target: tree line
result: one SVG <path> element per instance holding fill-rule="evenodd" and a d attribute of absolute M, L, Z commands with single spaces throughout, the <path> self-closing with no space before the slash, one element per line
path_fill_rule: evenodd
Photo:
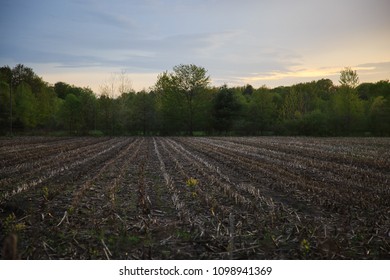
<path fill-rule="evenodd" d="M 35 74 L 31 68 L 19 64 L 12 68 L 5 66 L 0 68 L 0 135 L 19 134 L 83 135 L 293 135 L 328 136 L 356 136 L 361 135 L 390 136 L 390 84 L 388 80 L 374 83 L 359 83 L 357 72 L 347 67 L 340 72 L 340 85 L 336 87 L 331 80 L 325 79 L 270 89 L 264 86 L 257 89 L 250 85 L 238 87 L 210 87 L 210 79 L 205 68 L 194 65 L 177 65 L 170 72 L 166 71 L 159 75 L 155 84 L 151 89 L 137 92 L 121 84 L 119 89 L 120 95 L 114 96 L 107 88 L 97 95 L 91 89 L 78 87 L 62 82 L 50 85 Z"/>

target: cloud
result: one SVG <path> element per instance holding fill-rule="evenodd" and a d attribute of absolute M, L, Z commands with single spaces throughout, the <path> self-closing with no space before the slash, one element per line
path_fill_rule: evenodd
<path fill-rule="evenodd" d="M 2 36 L 0 43 L 0 63 L 36 65 L 46 73 L 50 70 L 67 75 L 72 69 L 78 73 L 90 71 L 92 77 L 97 71 L 108 73 L 125 69 L 130 73 L 156 73 L 172 69 L 174 65 L 191 63 L 205 67 L 214 81 L 240 83 L 286 83 L 300 79 L 313 79 L 319 77 L 337 77 L 342 66 L 357 67 L 361 79 L 389 78 L 389 63 L 380 61 L 389 61 L 388 50 L 389 43 L 388 28 L 390 20 L 387 14 L 389 3 L 384 0 L 362 1 L 347 0 L 343 1 L 331 0 L 327 2 L 309 1 L 250 1 L 194 0 L 182 1 L 178 0 L 116 1 L 77 0 L 61 1 L 38 0 L 34 1 L 7 0 L 0 11 L 0 32 Z M 42 68 L 46 63 L 47 69 Z"/>
<path fill-rule="evenodd" d="M 388 62 L 383 62 L 369 63 L 361 64 L 357 65 L 357 68 L 363 70 L 370 71 L 378 73 L 379 72 L 386 72 L 390 77 L 390 61 L 386 61 Z"/>
<path fill-rule="evenodd" d="M 386 61 L 382 62 L 376 62 L 360 64 L 355 67 L 352 69 L 356 69 L 359 76 L 360 80 L 361 83 L 366 82 L 376 82 L 382 80 L 390 80 L 390 61 Z"/>
<path fill-rule="evenodd" d="M 306 78 L 311 77 L 309 78 L 320 77 L 325 77 L 329 75 L 333 75 L 337 73 L 336 71 L 330 71 L 330 72 L 311 69 L 313 70 L 286 71 L 288 72 L 275 71 L 247 77 L 237 77 L 237 79 L 245 81 L 253 81 L 251 82 L 263 81 L 280 80 L 288 78 Z"/>
<path fill-rule="evenodd" d="M 249 75 L 231 77 L 231 81 L 237 84 L 247 84 L 258 85 L 267 84 L 275 86 L 282 85 L 289 85 L 295 83 L 304 82 L 318 79 L 327 78 L 331 79 L 337 84 L 340 75 L 340 71 L 345 67 L 336 66 L 331 67 L 309 68 L 293 68 L 283 71 L 267 71 L 260 73 L 252 73 Z M 358 73 L 361 82 L 376 82 L 376 81 L 390 78 L 390 62 L 380 62 L 376 63 L 365 63 L 350 67 Z"/>

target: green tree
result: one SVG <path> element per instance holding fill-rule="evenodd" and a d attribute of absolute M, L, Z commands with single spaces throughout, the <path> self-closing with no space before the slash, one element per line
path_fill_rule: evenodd
<path fill-rule="evenodd" d="M 123 131 L 127 133 L 135 134 L 136 133 L 136 129 L 134 127 L 133 113 L 135 109 L 134 104 L 135 93 L 133 92 L 128 92 L 120 95 L 117 99 L 119 106 L 119 120 L 118 120 Z"/>
<path fill-rule="evenodd" d="M 36 94 L 40 92 L 42 88 L 46 86 L 45 82 L 39 77 L 35 74 L 32 68 L 27 67 L 22 64 L 17 64 L 12 70 L 12 85 L 13 89 L 17 88 L 22 82 L 24 82 L 29 85 L 33 94 Z"/>
<path fill-rule="evenodd" d="M 3 83 L 1 87 L 1 94 L 2 98 L 1 102 L 0 107 L 2 107 L 2 118 L 0 126 L 4 129 L 0 129 L 1 134 L 1 130 L 6 131 L 5 128 L 9 124 L 9 132 L 12 136 L 13 132 L 13 109 L 15 106 L 15 98 L 13 97 L 12 78 L 12 69 L 8 65 L 0 68 L 0 82 Z M 8 93 L 5 93 L 6 89 L 8 89 Z M 3 114 L 8 113 L 7 117 Z M 2 103 L 6 101 L 8 103 Z M 7 98 L 4 96 L 8 95 Z"/>
<path fill-rule="evenodd" d="M 266 130 L 272 130 L 272 128 L 276 118 L 276 106 L 273 100 L 273 94 L 269 92 L 267 88 L 263 87 L 252 92 L 252 98 L 251 98 L 245 115 L 247 120 L 249 132 L 252 134 L 258 134 L 263 135 Z"/>
<path fill-rule="evenodd" d="M 356 71 L 353 70 L 349 67 L 345 67 L 344 69 L 340 71 L 340 77 L 339 81 L 342 87 L 343 86 L 344 86 L 352 88 L 356 88 L 356 87 L 359 83 L 359 78 Z"/>
<path fill-rule="evenodd" d="M 17 64 L 12 70 L 12 84 L 14 87 L 18 87 L 22 82 L 24 82 L 30 85 L 31 84 L 32 84 L 36 76 L 32 69 L 23 65 L 24 64 Z"/>
<path fill-rule="evenodd" d="M 81 104 L 80 100 L 76 95 L 72 94 L 68 94 L 63 102 L 60 110 L 61 116 L 61 121 L 65 128 L 69 129 L 69 134 L 78 134 L 83 124 L 82 125 L 81 108 Z"/>
<path fill-rule="evenodd" d="M 146 135 L 155 128 L 156 117 L 155 104 L 155 99 L 153 93 L 148 93 L 144 90 L 135 94 L 134 101 L 134 108 L 132 118 L 138 131 L 142 131 L 142 135 Z"/>
<path fill-rule="evenodd" d="M 335 94 L 332 95 L 331 102 L 332 110 L 330 110 L 334 129 L 337 134 L 346 135 L 360 131 L 363 129 L 364 113 L 364 103 L 359 97 L 356 88 L 359 82 L 359 79 L 356 72 L 348 67 L 340 72 L 340 83 L 341 85 L 338 89 Z"/>
<path fill-rule="evenodd" d="M 317 94 L 318 97 L 323 100 L 329 100 L 330 98 L 331 93 L 334 92 L 335 88 L 335 87 L 333 84 L 332 80 L 328 79 L 322 79 L 315 82 L 315 90 Z"/>
<path fill-rule="evenodd" d="M 47 86 L 42 87 L 40 92 L 36 94 L 37 106 L 37 124 L 43 127 L 54 127 L 56 123 L 56 116 L 59 109 L 57 97 L 54 91 L 54 89 Z"/>
<path fill-rule="evenodd" d="M 88 88 L 84 88 L 81 92 L 79 98 L 81 105 L 81 120 L 80 120 L 82 124 L 81 129 L 84 134 L 85 134 L 89 131 L 93 130 L 97 130 L 97 112 L 98 102 L 96 96 L 92 91 L 92 90 Z"/>
<path fill-rule="evenodd" d="M 69 84 L 62 82 L 56 82 L 54 86 L 54 90 L 58 97 L 65 100 L 66 95 L 72 92 L 72 86 L 69 85 Z"/>
<path fill-rule="evenodd" d="M 0 135 L 5 134 L 9 127 L 10 117 L 10 89 L 8 83 L 4 82 L 5 81 L 0 81 Z"/>
<path fill-rule="evenodd" d="M 329 135 L 328 126 L 328 118 L 326 114 L 317 108 L 316 110 L 309 112 L 303 116 L 302 125 L 300 132 L 300 134 L 306 135 L 321 136 L 325 136 Z"/>
<path fill-rule="evenodd" d="M 196 97 L 194 100 L 194 108 L 195 108 L 193 117 L 194 121 L 194 130 L 199 132 L 208 133 L 212 133 L 213 125 L 211 121 L 212 117 L 213 100 L 218 91 L 218 89 L 208 87 L 198 92 Z"/>
<path fill-rule="evenodd" d="M 213 104 L 213 125 L 214 129 L 220 133 L 224 131 L 226 136 L 233 126 L 234 121 L 237 116 L 239 112 L 241 107 L 239 102 L 232 89 L 228 89 L 226 85 L 221 87 L 218 93 L 215 97 Z"/>
<path fill-rule="evenodd" d="M 34 128 L 38 122 L 37 111 L 37 101 L 35 97 L 32 92 L 31 88 L 26 82 L 22 81 L 16 88 L 15 97 L 15 117 L 18 122 L 25 128 Z"/>
<path fill-rule="evenodd" d="M 153 90 L 154 112 L 155 118 L 154 125 L 155 129 L 160 130 L 161 133 L 165 135 L 170 134 L 180 134 L 184 132 L 190 135 L 189 122 L 190 124 L 189 108 L 187 100 L 182 91 L 179 90 L 171 74 L 164 72 L 158 76 L 158 79 Z M 197 91 L 191 102 L 192 112 L 193 133 L 195 131 L 212 132 L 212 123 L 210 120 L 212 117 L 212 106 L 213 96 L 219 91 L 214 88 L 207 87 Z"/>
<path fill-rule="evenodd" d="M 297 88 L 292 87 L 289 92 L 284 97 L 283 106 L 282 104 L 281 113 L 282 119 L 285 120 L 299 119 L 303 116 L 304 112 L 305 103 L 304 102 L 303 95 L 299 92 L 295 89 Z"/>
<path fill-rule="evenodd" d="M 110 135 L 112 135 L 114 130 L 114 121 L 113 110 L 114 108 L 113 103 L 113 99 L 111 99 L 108 95 L 104 94 L 98 98 L 98 118 L 99 130 L 102 130 L 105 134 Z"/>
<path fill-rule="evenodd" d="M 243 90 L 243 95 L 245 95 L 249 96 L 253 94 L 254 90 L 253 86 L 249 84 L 247 84 Z"/>
<path fill-rule="evenodd" d="M 12 69 L 8 66 L 4 66 L 0 68 L 0 82 L 4 82 L 10 85 L 12 81 Z"/>
<path fill-rule="evenodd" d="M 377 96 L 373 101 L 370 107 L 369 112 L 369 117 L 370 129 L 375 135 L 386 136 L 390 135 L 390 102 L 382 96 Z"/>
<path fill-rule="evenodd" d="M 195 112 L 200 109 L 197 105 L 201 103 L 195 102 L 200 93 L 205 90 L 210 82 L 210 77 L 206 75 L 207 73 L 206 69 L 192 64 L 186 65 L 181 64 L 173 67 L 173 73 L 169 73 L 165 72 L 159 76 L 155 87 L 161 98 L 162 111 L 166 121 L 169 119 L 171 121 L 175 120 L 175 130 L 182 130 L 182 125 L 183 123 L 189 135 L 193 135 L 194 128 Z M 170 113 L 170 112 L 172 108 L 174 112 Z"/>
<path fill-rule="evenodd" d="M 205 68 L 197 66 L 192 64 L 186 65 L 181 64 L 174 67 L 173 69 L 174 73 L 170 76 L 172 80 L 174 87 L 184 100 L 185 112 L 186 112 L 185 119 L 187 130 L 189 135 L 193 135 L 194 127 L 194 114 L 197 109 L 195 100 L 200 91 L 202 91 L 206 89 L 210 81 L 210 77 L 206 75 L 208 74 Z"/>
<path fill-rule="evenodd" d="M 364 105 L 363 101 L 359 98 L 355 89 L 345 86 L 341 86 L 336 93 L 332 96 L 331 101 L 331 118 L 333 122 L 333 126 L 335 133 L 343 135 L 349 135 L 352 133 L 360 131 L 363 129 L 364 113 Z"/>
<path fill-rule="evenodd" d="M 157 95 L 157 109 L 160 121 L 160 130 L 162 134 L 172 134 L 179 133 L 186 129 L 185 116 L 186 118 L 186 102 L 182 94 L 178 89 L 171 74 L 164 72 L 159 75 L 156 83 L 154 89 Z"/>

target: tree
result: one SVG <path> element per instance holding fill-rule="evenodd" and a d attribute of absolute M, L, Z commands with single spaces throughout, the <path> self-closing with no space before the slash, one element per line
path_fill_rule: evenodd
<path fill-rule="evenodd" d="M 248 134 L 262 134 L 269 131 L 286 134 L 322 135 L 356 135 L 368 131 L 381 136 L 390 135 L 390 81 L 380 81 L 376 83 L 365 83 L 358 85 L 359 79 L 356 72 L 348 67 L 340 71 L 340 86 L 334 86 L 331 80 L 326 79 L 271 89 L 263 88 L 255 89 L 249 84 L 238 87 L 209 87 L 210 79 L 205 69 L 192 64 L 174 66 L 172 72 L 167 71 L 159 75 L 153 90 L 135 93 L 131 88 L 131 83 L 124 71 L 120 74 L 112 74 L 111 79 L 101 87 L 101 95 L 99 99 L 89 88 L 81 88 L 61 82 L 55 83 L 54 88 L 37 76 L 31 68 L 19 64 L 12 68 L 6 66 L 0 67 L 0 134 L 5 134 L 8 130 L 12 133 L 12 128 L 29 129 L 65 128 L 72 133 L 84 134 L 99 129 L 110 135 L 126 133 L 147 134 L 158 131 L 162 134 L 185 134 L 192 135 L 196 132 L 210 134 L 215 131 L 228 133 L 233 130 L 237 133 Z"/>
<path fill-rule="evenodd" d="M 185 129 L 185 101 L 175 85 L 173 80 L 172 75 L 167 72 L 164 72 L 158 76 L 157 81 L 154 87 L 157 97 L 157 112 L 159 116 L 160 124 L 159 123 L 160 132 L 165 135 L 179 133 Z"/>
<path fill-rule="evenodd" d="M 351 88 L 356 88 L 356 87 L 359 83 L 359 78 L 356 72 L 349 67 L 345 67 L 344 69 L 340 71 L 340 78 L 339 83 L 340 81 L 341 86 L 345 86 Z"/>
<path fill-rule="evenodd" d="M 10 121 L 10 89 L 8 83 L 4 82 L 5 81 L 0 81 L 0 134 L 4 134 L 6 131 L 9 125 Z"/>
<path fill-rule="evenodd" d="M 0 68 L 0 81 L 7 83 L 9 85 L 11 84 L 12 80 L 12 71 L 10 67 L 8 66 L 4 66 Z"/>
<path fill-rule="evenodd" d="M 305 103 L 303 98 L 303 94 L 299 93 L 296 88 L 292 87 L 290 90 L 290 92 L 285 95 L 282 107 L 281 112 L 282 119 L 286 120 L 299 119 L 301 118 L 304 112 Z"/>
<path fill-rule="evenodd" d="M 66 100 L 62 103 L 61 112 L 62 122 L 64 126 L 68 128 L 70 134 L 78 133 L 82 125 L 81 122 L 81 104 L 80 100 L 76 95 L 72 94 L 68 94 L 65 99 Z"/>
<path fill-rule="evenodd" d="M 26 128 L 34 128 L 37 123 L 37 100 L 32 92 L 31 88 L 26 82 L 22 81 L 16 89 L 15 98 L 15 117 L 19 123 L 20 123 Z"/>
<path fill-rule="evenodd" d="M 331 102 L 331 118 L 333 121 L 333 126 L 337 134 L 349 135 L 353 132 L 356 132 L 362 129 L 364 118 L 364 105 L 363 100 L 360 99 L 357 92 L 356 87 L 358 85 L 359 81 L 356 71 L 353 71 L 351 68 L 347 67 L 340 72 L 340 79 L 339 81 L 341 85 L 336 92 L 332 95 Z"/>
<path fill-rule="evenodd" d="M 369 116 L 370 128 L 373 133 L 377 135 L 383 136 L 387 135 L 387 137 L 390 133 L 390 102 L 382 96 L 377 96 L 373 101 L 370 107 L 369 112 Z"/>
<path fill-rule="evenodd" d="M 142 134 L 145 135 L 150 131 L 154 129 L 155 127 L 156 114 L 155 109 L 155 99 L 153 93 L 148 93 L 144 90 L 143 90 L 134 95 L 131 106 L 132 105 L 130 113 L 132 123 L 134 129 L 138 132 L 142 131 Z"/>
<path fill-rule="evenodd" d="M 234 120 L 238 113 L 241 107 L 239 102 L 234 94 L 233 90 L 228 88 L 225 84 L 225 86 L 221 87 L 218 93 L 215 97 L 213 104 L 213 126 L 219 133 L 224 131 L 226 135 L 231 128 L 232 128 Z"/>
<path fill-rule="evenodd" d="M 118 88 L 118 92 L 121 94 L 132 92 L 133 92 L 132 83 L 129 77 L 127 76 L 126 71 L 122 70 L 117 79 L 119 83 Z"/>
<path fill-rule="evenodd" d="M 207 88 L 198 92 L 196 98 L 194 99 L 194 103 L 193 107 L 195 108 L 193 117 L 194 121 L 194 130 L 197 131 L 206 133 L 211 133 L 213 128 L 211 120 L 212 118 L 212 114 L 213 100 L 219 89 L 211 88 Z"/>
<path fill-rule="evenodd" d="M 99 128 L 104 131 L 105 134 L 110 134 L 112 135 L 114 131 L 114 112 L 113 99 L 108 96 L 108 95 L 104 94 L 99 97 L 98 102 L 98 109 L 99 113 L 98 117 L 100 126 Z"/>
<path fill-rule="evenodd" d="M 269 92 L 267 88 L 263 87 L 253 92 L 246 114 L 247 121 L 249 128 L 252 133 L 257 134 L 260 132 L 260 136 L 267 130 L 272 130 L 272 125 L 276 117 L 276 106 L 273 101 L 273 94 Z"/>
<path fill-rule="evenodd" d="M 363 100 L 359 99 L 356 90 L 345 86 L 341 86 L 338 90 L 331 98 L 331 118 L 333 122 L 336 134 L 349 135 L 353 132 L 357 132 L 362 129 L 362 126 L 364 118 L 364 105 Z"/>
<path fill-rule="evenodd" d="M 54 86 L 54 90 L 58 97 L 65 100 L 67 94 L 71 93 L 73 87 L 68 84 L 63 82 L 56 82 Z"/>
<path fill-rule="evenodd" d="M 304 115 L 302 122 L 302 127 L 300 131 L 299 130 L 300 134 L 309 135 L 320 136 L 324 136 L 329 135 L 328 130 L 328 122 L 327 115 L 319 110 L 319 109 L 312 111 Z"/>
<path fill-rule="evenodd" d="M 24 82 L 28 84 L 32 84 L 32 82 L 36 75 L 35 74 L 31 68 L 27 67 L 26 67 L 22 64 L 17 64 L 12 70 L 12 84 L 15 88 L 16 87 L 23 82 Z"/>
<path fill-rule="evenodd" d="M 12 136 L 13 132 L 13 120 L 14 122 L 13 113 L 14 101 L 13 92 L 14 90 L 12 82 L 13 80 L 13 75 L 12 70 L 8 65 L 0 68 L 0 82 L 6 83 L 3 86 L 1 95 L 2 94 L 4 98 L 1 102 L 7 102 L 4 96 L 6 94 L 8 94 L 8 98 L 9 102 L 7 103 L 1 103 L 3 108 L 1 112 L 3 113 L 3 117 L 6 110 L 8 113 L 9 129 L 9 131 Z M 5 86 L 9 87 L 8 88 L 8 93 L 5 93 Z M 6 125 L 3 122 L 1 126 Z M 5 109 L 6 106 L 8 106 L 8 109 Z"/>
<path fill-rule="evenodd" d="M 161 112 L 163 119 L 162 128 L 166 133 L 179 132 L 184 129 L 186 129 L 188 135 L 193 135 L 194 127 L 196 126 L 194 122 L 195 120 L 196 111 L 200 109 L 201 102 L 197 102 L 197 98 L 201 95 L 201 92 L 206 90 L 210 80 L 209 76 L 206 76 L 207 71 L 202 67 L 191 64 L 189 65 L 178 65 L 173 68 L 174 72 L 172 73 L 165 72 L 159 75 L 154 88 L 158 94 L 159 98 Z"/>
<path fill-rule="evenodd" d="M 30 86 L 32 93 L 36 94 L 42 90 L 42 88 L 46 86 L 45 82 L 39 77 L 37 76 L 31 68 L 27 67 L 22 64 L 17 64 L 12 70 L 12 85 L 13 89 L 15 89 L 23 82 L 24 82 Z"/>
<path fill-rule="evenodd" d="M 106 80 L 104 84 L 100 85 L 100 93 L 103 94 L 107 95 L 111 98 L 114 98 L 119 96 L 124 93 L 135 92 L 132 88 L 132 84 L 130 79 L 126 73 L 126 71 L 122 70 L 121 73 L 112 73 L 109 79 Z"/>
<path fill-rule="evenodd" d="M 59 108 L 58 107 L 58 99 L 54 91 L 54 89 L 46 86 L 41 89 L 41 91 L 36 94 L 37 108 L 37 124 L 41 127 L 47 127 L 55 125 L 55 117 Z"/>
<path fill-rule="evenodd" d="M 244 89 L 243 91 L 243 95 L 252 95 L 254 91 L 254 89 L 252 85 L 248 84 L 247 84 Z"/>
<path fill-rule="evenodd" d="M 78 97 L 80 101 L 81 105 L 81 120 L 80 120 L 82 124 L 81 130 L 85 133 L 91 130 L 97 130 L 97 100 L 96 96 L 92 91 L 92 90 L 88 88 L 84 88 L 81 92 L 80 96 Z"/>
<path fill-rule="evenodd" d="M 194 112 L 196 108 L 194 108 L 194 100 L 199 91 L 204 90 L 208 85 L 210 81 L 209 76 L 206 76 L 207 71 L 203 67 L 199 67 L 193 64 L 185 65 L 181 64 L 173 68 L 174 72 L 172 76 L 171 75 L 174 85 L 180 94 L 185 98 L 185 102 L 187 115 L 186 119 L 188 130 L 188 135 L 193 135 L 194 123 Z"/>

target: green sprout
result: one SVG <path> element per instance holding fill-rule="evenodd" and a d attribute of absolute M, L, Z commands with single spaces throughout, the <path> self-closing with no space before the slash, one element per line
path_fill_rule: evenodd
<path fill-rule="evenodd" d="M 190 177 L 192 178 L 190 178 L 186 181 L 186 185 L 189 187 L 194 187 L 198 185 L 198 180 L 194 178 Z"/>
<path fill-rule="evenodd" d="M 13 233 L 18 233 L 23 231 L 26 227 L 25 223 L 21 222 L 16 220 L 16 217 L 14 213 L 12 213 L 5 218 L 3 226 L 4 226 L 4 230 L 6 234 Z"/>
<path fill-rule="evenodd" d="M 309 253 L 310 249 L 310 243 L 305 239 L 303 239 L 300 244 L 300 247 L 304 254 L 305 255 L 307 255 Z"/>
<path fill-rule="evenodd" d="M 42 193 L 45 200 L 48 201 L 49 199 L 49 191 L 48 186 L 47 188 L 46 186 L 42 188 Z"/>

